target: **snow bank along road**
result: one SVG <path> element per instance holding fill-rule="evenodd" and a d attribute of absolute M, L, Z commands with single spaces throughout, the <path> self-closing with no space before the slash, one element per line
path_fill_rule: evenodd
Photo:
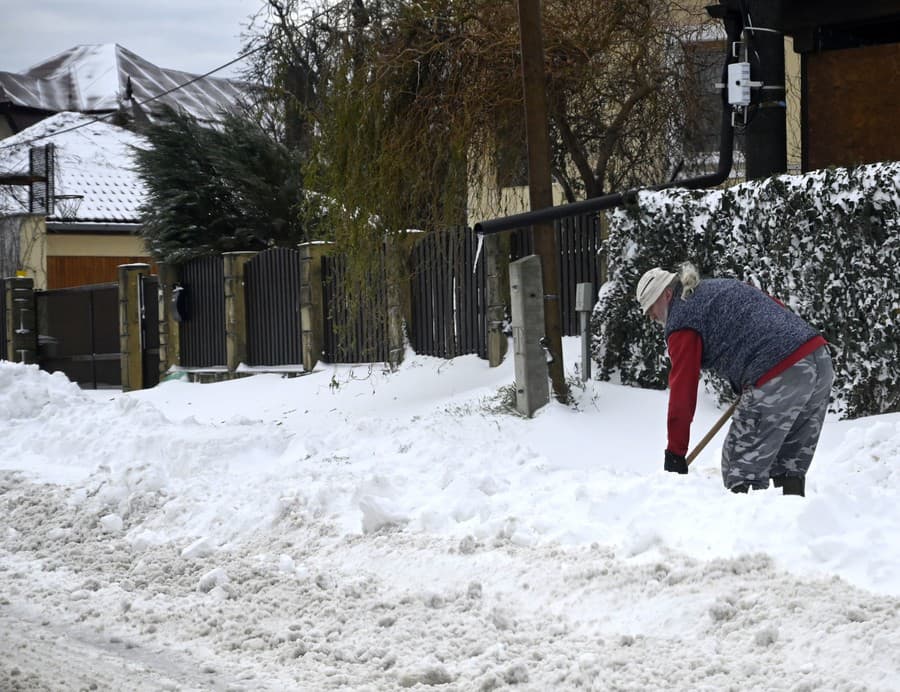
<path fill-rule="evenodd" d="M 679 480 L 624 452 L 640 446 L 630 406 L 664 406 L 664 399 L 635 390 L 604 390 L 601 413 L 553 407 L 530 422 L 498 414 L 467 390 L 466 400 L 426 399 L 424 386 L 509 377 L 463 359 L 437 366 L 415 359 L 373 394 L 371 381 L 316 386 L 314 377 L 291 381 L 261 377 L 220 386 L 169 384 L 139 395 L 87 395 L 60 377 L 0 364 L 0 601 L 0 690 L 11 690 L 601 690 L 900 690 L 900 613 L 891 530 L 897 523 L 896 426 L 888 419 L 851 437 L 805 501 L 760 494 L 736 500 L 725 494 L 710 464 Z M 568 441 L 564 459 L 543 451 L 564 432 Z M 883 585 L 880 594 L 852 585 Z M 737 525 L 742 542 L 727 544 Z"/>
<path fill-rule="evenodd" d="M 900 606 L 897 599 L 855 589 L 840 580 L 801 580 L 776 571 L 767 556 L 759 555 L 702 563 L 659 549 L 645 563 L 627 563 L 600 545 L 568 549 L 517 545 L 501 534 L 489 541 L 432 537 L 387 530 L 368 535 L 338 536 L 333 526 L 288 507 L 274 529 L 223 551 L 196 550 L 186 555 L 171 545 L 147 546 L 138 551 L 120 536 L 106 531 L 96 515 L 72 508 L 70 490 L 28 482 L 14 473 L 2 477 L 2 511 L 6 525 L 0 556 L 0 690 L 132 689 L 137 690 L 221 689 L 226 690 L 550 689 L 742 689 L 828 690 L 898 689 L 900 665 Z M 155 510 L 138 508 L 131 522 Z"/>

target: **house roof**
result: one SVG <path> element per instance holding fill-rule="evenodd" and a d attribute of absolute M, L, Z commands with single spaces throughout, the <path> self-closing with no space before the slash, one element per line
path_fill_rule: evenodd
<path fill-rule="evenodd" d="M 233 80 L 211 77 L 200 78 L 196 75 L 178 70 L 159 67 L 117 44 L 93 44 L 77 46 L 33 66 L 24 73 L 0 72 L 0 103 L 47 112 L 69 111 L 95 113 L 115 111 L 127 103 L 129 84 L 134 99 L 141 103 L 155 98 L 143 107 L 152 114 L 160 112 L 164 106 L 183 111 L 203 122 L 217 122 L 221 109 L 234 107 L 249 90 L 246 84 Z M 159 96 L 174 88 L 172 93 Z"/>
<path fill-rule="evenodd" d="M 134 148 L 145 148 L 149 145 L 144 137 L 121 127 L 79 113 L 63 112 L 49 117 L 11 137 L 0 140 L 0 174 L 27 173 L 29 169 L 29 149 L 53 142 L 55 152 L 54 185 L 56 195 L 83 195 L 81 203 L 74 218 L 68 218 L 58 206 L 47 218 L 48 222 L 57 221 L 121 224 L 140 224 L 139 208 L 145 197 L 145 189 L 135 169 Z M 28 213 L 28 187 L 0 185 L 0 214 Z"/>

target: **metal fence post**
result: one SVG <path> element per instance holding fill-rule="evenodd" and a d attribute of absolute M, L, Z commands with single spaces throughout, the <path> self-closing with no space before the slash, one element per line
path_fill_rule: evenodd
<path fill-rule="evenodd" d="M 593 307 L 594 297 L 593 283 L 588 282 L 576 284 L 576 303 L 575 308 L 578 315 L 581 338 L 581 381 L 587 381 L 591 376 L 591 362 L 590 345 L 591 341 L 589 327 L 589 317 Z"/>
<path fill-rule="evenodd" d="M 140 285 L 141 277 L 149 274 L 150 266 L 145 263 L 118 265 L 119 299 L 119 325 L 121 364 L 121 383 L 123 392 L 143 389 L 143 357 L 141 320 Z"/>
<path fill-rule="evenodd" d="M 501 237 L 498 233 L 483 237 L 484 260 L 486 264 L 486 277 L 485 288 L 487 351 L 489 367 L 497 367 L 502 363 L 508 348 L 508 339 L 503 329 L 505 317 L 506 300 L 503 289 L 504 260 L 509 254 L 501 252 Z"/>
<path fill-rule="evenodd" d="M 245 264 L 255 256 L 256 252 L 225 252 L 223 256 L 223 263 L 225 310 L 226 355 L 226 365 L 229 372 L 234 373 L 240 364 L 247 361 L 247 328 L 244 271 Z"/>
<path fill-rule="evenodd" d="M 5 323 L 4 346 L 2 356 L 12 362 L 33 363 L 37 362 L 38 333 L 37 335 L 34 290 L 34 282 L 32 278 L 20 277 L 11 277 L 4 280 L 5 306 L 6 316 Z"/>

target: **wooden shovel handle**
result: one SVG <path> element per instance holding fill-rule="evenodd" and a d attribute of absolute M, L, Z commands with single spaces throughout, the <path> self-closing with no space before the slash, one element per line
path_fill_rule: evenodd
<path fill-rule="evenodd" d="M 690 465 L 692 462 L 721 428 L 731 417 L 741 398 L 737 398 L 728 408 L 705 436 L 699 442 L 686 458 L 687 465 Z"/>

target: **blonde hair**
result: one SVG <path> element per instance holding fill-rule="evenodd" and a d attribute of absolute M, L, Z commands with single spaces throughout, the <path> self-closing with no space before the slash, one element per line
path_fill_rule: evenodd
<path fill-rule="evenodd" d="M 686 299 L 690 297 L 700 282 L 700 276 L 695 266 L 690 262 L 685 262 L 680 265 L 678 273 L 678 279 L 682 286 L 682 299 Z"/>

